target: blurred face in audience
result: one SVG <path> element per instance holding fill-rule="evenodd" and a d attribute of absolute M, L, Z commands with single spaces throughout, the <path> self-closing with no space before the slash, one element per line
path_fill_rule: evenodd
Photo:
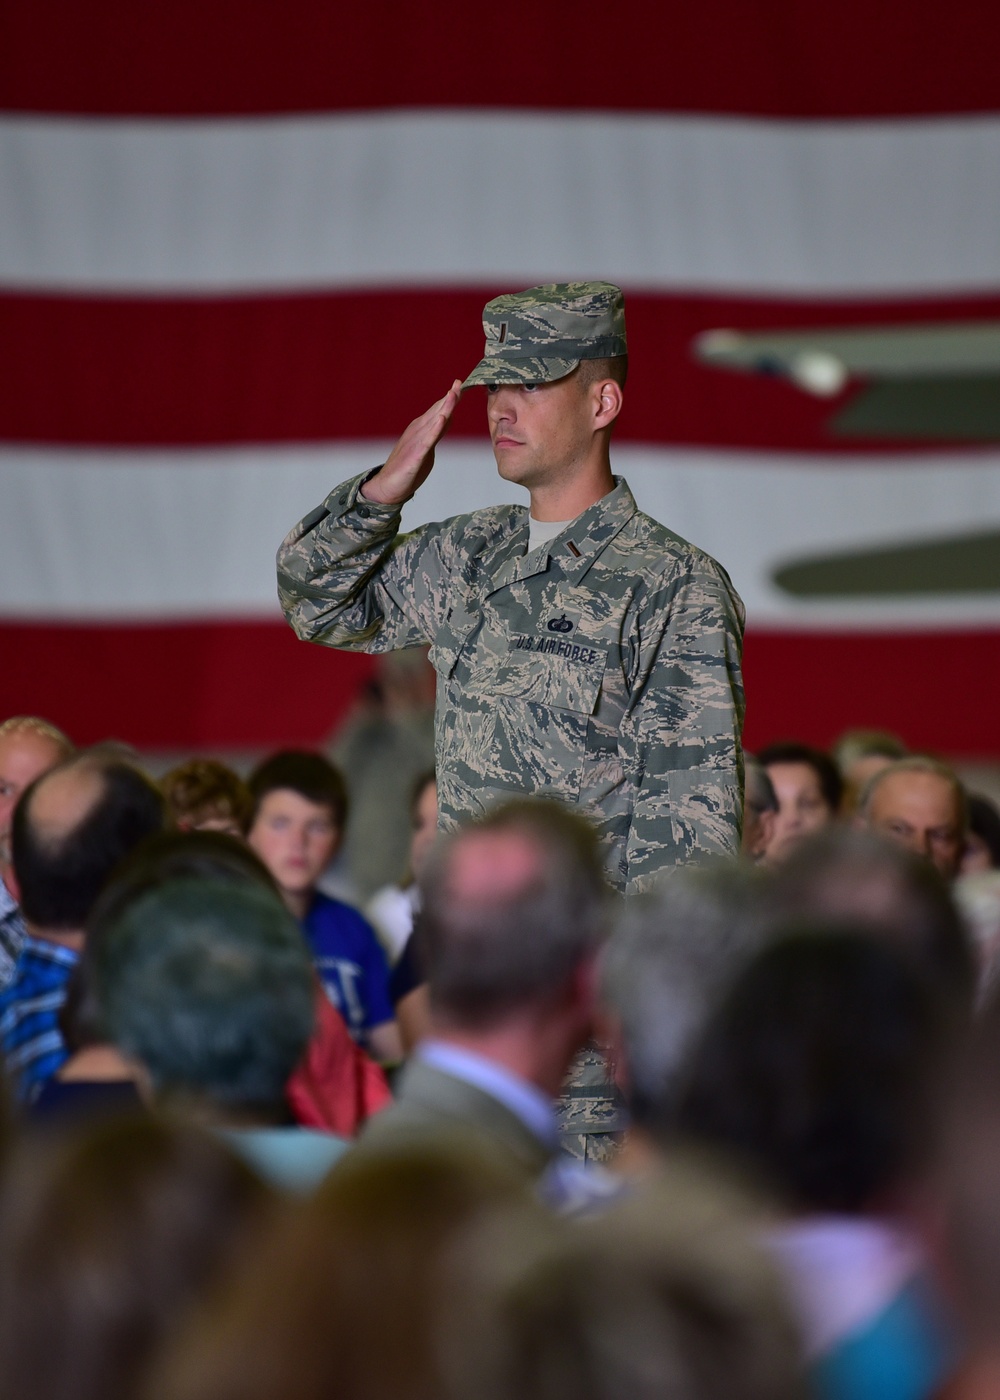
<path fill-rule="evenodd" d="M 265 864 L 283 893 L 290 896 L 303 895 L 312 889 L 338 848 L 341 834 L 329 807 L 312 802 L 291 789 L 277 789 L 267 794 L 262 800 L 249 834 L 249 844 Z"/>
<path fill-rule="evenodd" d="M 882 780 L 871 795 L 866 815 L 869 826 L 930 860 L 946 879 L 956 876 L 963 847 L 959 801 L 953 783 L 937 773 L 905 772 L 890 775 Z"/>
<path fill-rule="evenodd" d="M 796 762 L 768 764 L 767 769 L 779 803 L 779 810 L 775 818 L 772 837 L 767 847 L 766 858 L 768 863 L 781 862 L 802 839 L 832 822 L 835 815 L 824 797 L 818 773 L 810 764 Z"/>
<path fill-rule="evenodd" d="M 55 766 L 64 755 L 59 747 L 44 735 L 25 729 L 0 737 L 0 865 L 10 864 L 9 842 L 11 822 L 14 808 L 22 791 L 37 778 Z"/>

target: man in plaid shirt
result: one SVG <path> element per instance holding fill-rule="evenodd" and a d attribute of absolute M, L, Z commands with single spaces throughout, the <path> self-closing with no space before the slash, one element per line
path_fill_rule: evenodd
<path fill-rule="evenodd" d="M 133 765 L 105 755 L 84 753 L 59 765 L 27 787 L 15 809 L 11 828 L 12 892 L 19 900 L 27 931 L 12 981 L 0 994 L 0 1048 L 20 1100 L 29 1102 L 45 1080 L 57 1072 L 68 1056 L 57 1020 L 84 943 L 86 922 L 97 896 L 115 867 L 142 839 L 164 828 L 166 806 L 157 788 Z"/>

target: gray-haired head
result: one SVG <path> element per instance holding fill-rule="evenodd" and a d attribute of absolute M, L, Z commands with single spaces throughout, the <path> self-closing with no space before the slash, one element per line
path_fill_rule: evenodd
<path fill-rule="evenodd" d="M 966 832 L 968 821 L 968 806 L 965 791 L 959 778 L 950 766 L 932 757 L 923 755 L 911 755 L 893 761 L 876 773 L 868 780 L 859 797 L 858 810 L 863 818 L 870 814 L 874 797 L 883 784 L 897 777 L 913 774 L 933 776 L 942 780 L 952 786 L 961 832 Z"/>
<path fill-rule="evenodd" d="M 627 355 L 623 292 L 615 285 L 602 282 L 578 282 L 561 284 L 548 284 L 493 298 L 483 310 L 483 326 L 486 338 L 484 357 L 464 382 L 464 387 L 480 384 L 546 383 L 566 377 L 584 360 L 616 358 Z"/>
<path fill-rule="evenodd" d="M 421 881 L 423 900 L 419 929 L 431 1001 L 436 1014 L 456 1025 L 480 1027 L 557 994 L 585 958 L 595 949 L 604 932 L 608 896 L 596 836 L 584 819 L 554 802 L 528 799 L 509 802 L 441 841 L 431 855 Z"/>
<path fill-rule="evenodd" d="M 602 967 L 602 999 L 621 1026 L 634 1119 L 647 1130 L 661 1136 L 670 1131 L 676 1099 L 688 1058 L 710 1017 L 736 978 L 766 941 L 769 925 L 760 892 L 763 877 L 750 869 L 721 863 L 696 870 L 678 870 L 664 881 L 655 894 L 628 901 L 605 952 Z"/>
<path fill-rule="evenodd" d="M 105 1025 L 118 1047 L 144 1066 L 158 1095 L 194 1100 L 222 1110 L 247 1110 L 269 1115 L 284 1106 L 284 1086 L 302 1055 L 312 1030 L 315 992 L 310 956 L 300 930 L 274 893 L 261 888 L 190 878 L 163 885 L 128 905 L 106 931 L 97 955 L 96 980 Z"/>

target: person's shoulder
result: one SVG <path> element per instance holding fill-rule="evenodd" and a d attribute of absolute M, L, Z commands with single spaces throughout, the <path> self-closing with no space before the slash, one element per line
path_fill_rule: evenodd
<path fill-rule="evenodd" d="M 527 517 L 527 507 L 511 504 L 501 504 L 482 508 L 472 512 L 455 516 L 440 522 L 434 522 L 419 528 L 414 534 L 437 539 L 444 548 L 456 547 L 467 553 L 479 547 L 485 547 L 524 523 Z"/>
<path fill-rule="evenodd" d="M 377 942 L 377 936 L 371 924 L 358 909 L 351 905 L 317 890 L 306 918 L 307 927 L 317 932 L 334 931 L 343 936 L 352 937 L 366 941 L 370 939 Z"/>
<path fill-rule="evenodd" d="M 709 553 L 638 508 L 614 542 L 616 555 L 628 565 L 634 573 L 644 574 L 651 585 L 666 584 L 672 587 L 679 583 L 697 585 L 710 591 L 721 592 L 734 599 L 738 597 L 727 570 Z"/>

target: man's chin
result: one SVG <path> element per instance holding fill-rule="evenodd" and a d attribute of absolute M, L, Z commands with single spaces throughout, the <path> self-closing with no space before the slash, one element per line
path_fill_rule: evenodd
<path fill-rule="evenodd" d="M 502 479 L 524 487 L 530 490 L 532 485 L 532 473 L 530 467 L 523 462 L 518 463 L 515 454 L 508 451 L 500 453 L 494 452 L 498 473 Z"/>

